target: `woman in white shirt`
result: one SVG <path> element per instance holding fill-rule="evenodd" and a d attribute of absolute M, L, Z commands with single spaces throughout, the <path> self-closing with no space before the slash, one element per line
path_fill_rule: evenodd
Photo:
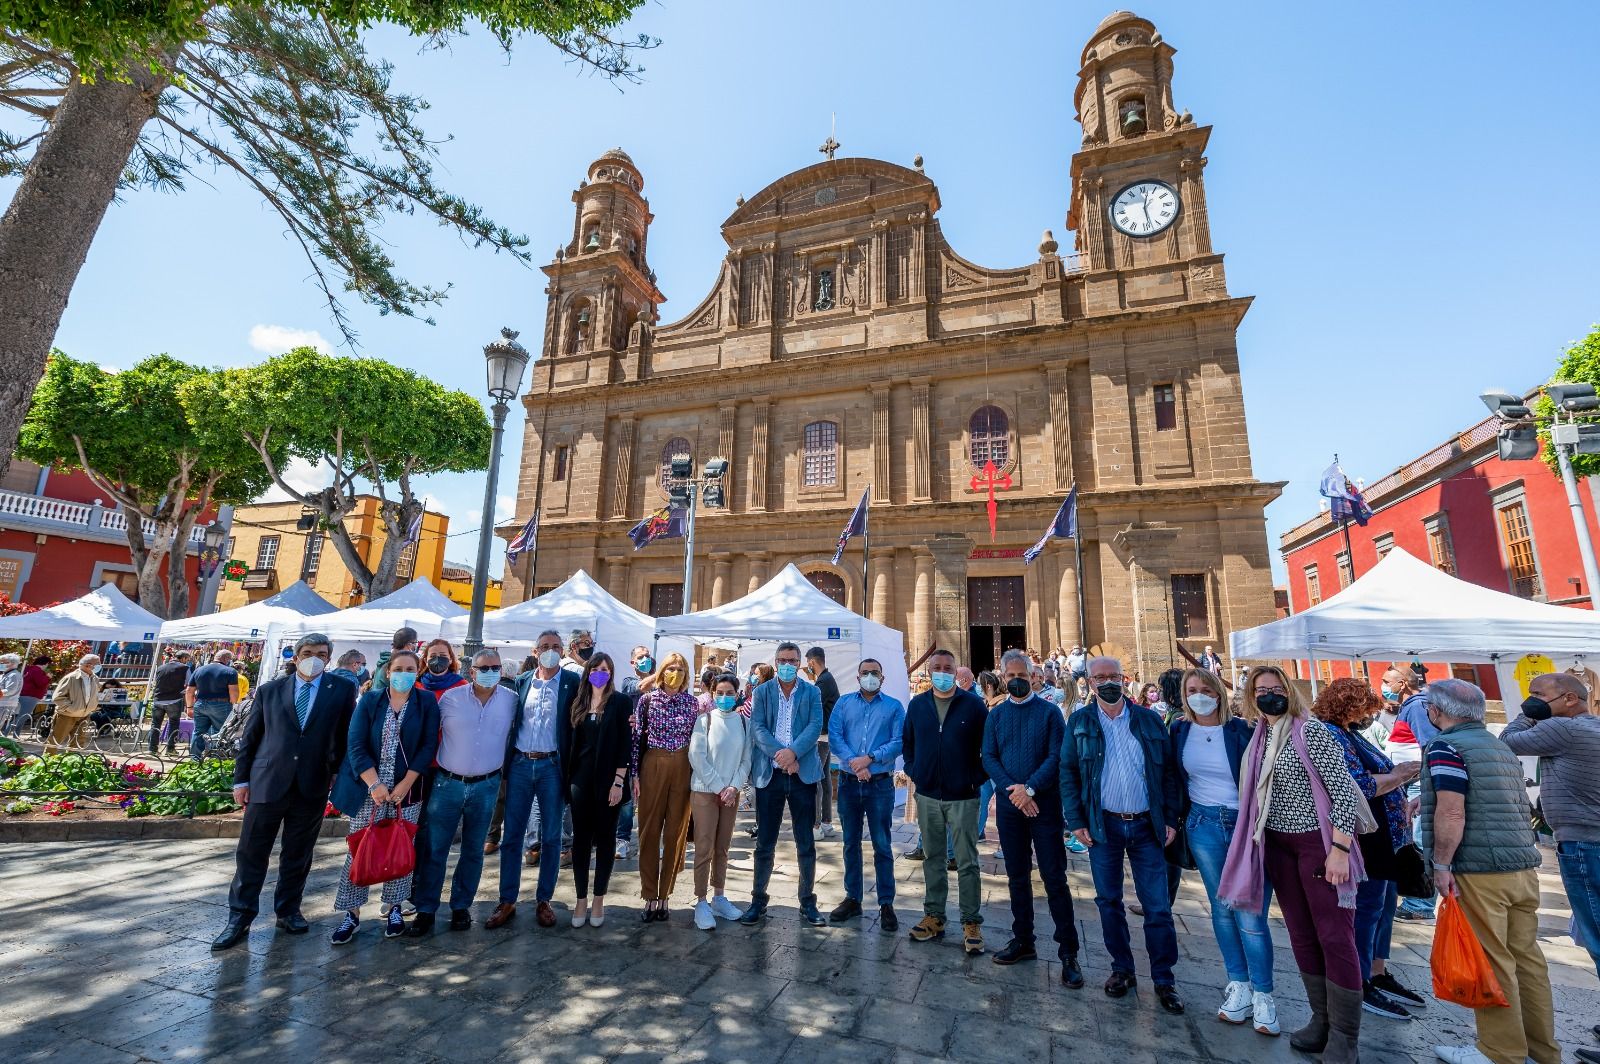
<path fill-rule="evenodd" d="M 1210 671 L 1192 668 L 1182 675 L 1183 713 L 1172 725 L 1173 764 L 1178 765 L 1187 844 L 1210 899 L 1212 925 L 1229 981 L 1217 1016 L 1226 1022 L 1240 1025 L 1250 1020 L 1258 1032 L 1272 1036 L 1280 1033 L 1273 996 L 1273 947 L 1264 915 L 1230 909 L 1216 900 L 1219 884 L 1238 816 L 1240 763 L 1253 734 L 1247 722 L 1231 713 L 1221 681 Z"/>
<path fill-rule="evenodd" d="M 737 815 L 741 790 L 749 779 L 751 760 L 751 742 L 748 719 L 739 712 L 738 682 L 732 675 L 721 675 L 710 684 L 711 710 L 697 716 L 689 742 L 690 782 L 690 805 L 694 831 L 695 923 L 701 930 L 712 930 L 718 917 L 729 920 L 739 919 L 743 911 L 725 896 L 729 844 Z M 708 903 L 707 893 L 714 888 L 715 894 Z"/>

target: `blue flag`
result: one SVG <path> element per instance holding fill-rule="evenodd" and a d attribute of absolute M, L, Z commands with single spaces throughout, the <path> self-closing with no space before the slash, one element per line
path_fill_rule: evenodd
<path fill-rule="evenodd" d="M 683 510 L 664 507 L 646 517 L 630 529 L 629 536 L 633 543 L 635 550 L 641 549 L 658 539 L 681 537 L 685 534 L 685 516 Z"/>
<path fill-rule="evenodd" d="M 849 539 L 866 534 L 868 529 L 868 507 L 871 488 L 869 483 L 838 540 L 832 564 L 838 564 Z"/>
<path fill-rule="evenodd" d="M 1025 564 L 1031 564 L 1044 549 L 1052 538 L 1076 538 L 1078 534 L 1076 488 L 1074 484 L 1049 527 L 1037 542 L 1024 553 Z"/>
<path fill-rule="evenodd" d="M 506 561 L 508 565 L 514 565 L 518 557 L 523 553 L 534 549 L 536 544 L 538 524 L 538 512 L 535 511 L 518 535 L 508 544 L 506 555 Z"/>
<path fill-rule="evenodd" d="M 1329 499 L 1332 520 L 1339 522 L 1353 520 L 1360 526 L 1365 526 L 1373 514 L 1359 489 L 1349 480 L 1336 459 L 1322 475 L 1319 490 L 1320 494 Z"/>

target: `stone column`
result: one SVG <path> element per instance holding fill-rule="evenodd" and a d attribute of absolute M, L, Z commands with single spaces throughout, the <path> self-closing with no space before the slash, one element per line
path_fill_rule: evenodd
<path fill-rule="evenodd" d="M 930 410 L 930 395 L 931 377 L 912 378 L 913 414 L 912 434 L 914 453 L 914 472 L 911 495 L 914 502 L 931 501 Z"/>
<path fill-rule="evenodd" d="M 606 564 L 605 580 L 604 587 L 616 598 L 625 603 L 629 603 L 629 589 L 628 585 L 630 558 L 626 555 L 608 555 L 603 558 Z"/>
<path fill-rule="evenodd" d="M 893 628 L 897 626 L 890 620 L 892 591 L 890 569 L 892 562 L 893 553 L 889 552 L 891 561 L 879 563 L 874 569 L 872 576 L 873 584 L 870 619 Z"/>
<path fill-rule="evenodd" d="M 914 550 L 915 572 L 915 592 L 911 644 L 908 648 L 908 660 L 913 661 L 922 655 L 930 646 L 934 637 L 935 594 L 935 558 L 927 548 L 917 546 Z"/>
<path fill-rule="evenodd" d="M 733 491 L 736 485 L 734 458 L 736 418 L 738 405 L 736 401 L 723 401 L 719 406 L 718 456 L 725 458 L 728 462 L 728 473 L 723 477 L 725 505 L 732 511 L 736 506 L 737 498 Z"/>
<path fill-rule="evenodd" d="M 959 661 L 969 660 L 966 597 L 967 599 L 967 565 L 973 543 L 970 537 L 961 534 L 939 533 L 934 536 L 930 547 L 935 563 L 933 641 L 955 652 Z M 928 649 L 926 644 L 916 652 Z"/>
<path fill-rule="evenodd" d="M 873 495 L 875 502 L 892 502 L 892 455 L 890 401 L 892 386 L 887 382 L 877 382 L 870 385 L 873 402 L 872 427 Z"/>
<path fill-rule="evenodd" d="M 1060 572 L 1058 605 L 1061 639 L 1064 649 L 1070 650 L 1073 643 L 1082 643 L 1084 638 L 1078 607 L 1078 585 L 1079 575 L 1076 570 L 1076 559 L 1071 545 L 1063 544 L 1057 549 L 1056 560 Z"/>
<path fill-rule="evenodd" d="M 768 580 L 768 567 L 771 556 L 769 552 L 759 551 L 757 552 L 748 552 L 746 556 L 749 562 L 750 571 L 747 594 L 755 591 Z"/>
<path fill-rule="evenodd" d="M 628 517 L 632 460 L 637 420 L 631 415 L 616 419 L 614 452 L 611 458 L 610 510 L 609 515 L 613 520 Z"/>
<path fill-rule="evenodd" d="M 709 556 L 713 564 L 713 577 L 711 595 L 711 607 L 719 606 L 728 601 L 731 588 L 732 554 L 728 552 L 713 552 Z"/>
<path fill-rule="evenodd" d="M 1132 589 L 1136 667 L 1141 677 L 1147 681 L 1179 659 L 1175 647 L 1175 636 L 1170 603 L 1170 560 L 1174 545 L 1183 529 L 1161 523 L 1131 523 L 1115 534 L 1112 546 L 1129 564 Z"/>
<path fill-rule="evenodd" d="M 769 460 L 768 445 L 770 402 L 765 399 L 757 399 L 752 405 L 754 420 L 750 461 L 750 487 L 747 512 L 765 512 L 767 505 L 767 484 Z"/>

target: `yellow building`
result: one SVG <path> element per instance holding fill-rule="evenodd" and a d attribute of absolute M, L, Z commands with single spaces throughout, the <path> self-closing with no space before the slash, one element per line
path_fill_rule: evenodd
<path fill-rule="evenodd" d="M 450 563 L 446 563 L 443 567 L 438 586 L 452 601 L 464 607 L 471 608 L 473 572 L 470 567 Z M 486 589 L 486 609 L 492 610 L 501 607 L 502 580 L 491 576 Z"/>
<path fill-rule="evenodd" d="M 328 543 L 326 532 L 302 527 L 303 506 L 296 501 L 244 505 L 235 511 L 224 560 L 240 560 L 250 569 L 243 581 L 224 580 L 218 595 L 218 610 L 227 610 L 266 598 L 303 578 L 321 596 L 340 609 L 361 604 L 363 596 L 335 547 Z M 418 543 L 403 548 L 396 580 L 401 584 L 421 575 L 440 587 L 449 519 L 447 515 L 425 511 Z M 388 536 L 379 515 L 379 498 L 365 494 L 356 499 L 357 506 L 343 521 L 368 568 L 375 566 Z"/>

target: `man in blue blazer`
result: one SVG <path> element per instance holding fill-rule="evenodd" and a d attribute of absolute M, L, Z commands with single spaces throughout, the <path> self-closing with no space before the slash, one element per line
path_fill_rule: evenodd
<path fill-rule="evenodd" d="M 294 652 L 295 673 L 265 682 L 259 689 L 236 750 L 233 791 L 235 800 L 246 808 L 236 853 L 236 872 L 229 895 L 230 918 L 223 932 L 211 943 L 214 950 L 227 950 L 245 939 L 255 915 L 274 844 L 281 827 L 283 838 L 274 903 L 278 928 L 297 935 L 310 928 L 299 909 L 326 806 L 332 778 L 345 756 L 348 732 L 357 694 L 355 685 L 344 678 L 324 671 L 331 657 L 331 639 L 323 633 L 308 633 L 298 640 Z"/>
<path fill-rule="evenodd" d="M 768 902 L 767 888 L 774 864 L 776 843 L 785 804 L 789 810 L 800 868 L 799 903 L 802 919 L 818 927 L 827 923 L 817 907 L 814 886 L 815 860 L 814 831 L 818 783 L 823 770 L 817 747 L 824 723 L 819 689 L 798 678 L 802 652 L 796 642 L 780 642 L 774 654 L 775 678 L 759 686 L 754 695 L 751 722 L 753 748 L 751 778 L 756 794 L 757 838 L 752 902 L 740 922 L 752 926 L 764 918 Z"/>
<path fill-rule="evenodd" d="M 561 667 L 563 644 L 559 632 L 548 630 L 540 634 L 535 647 L 536 668 L 520 676 L 516 687 L 518 712 L 511 729 L 504 773 L 506 781 L 503 845 L 500 850 L 500 902 L 484 926 L 494 930 L 513 920 L 520 891 L 524 854 L 522 842 L 535 798 L 540 809 L 540 848 L 535 920 L 542 927 L 554 926 L 555 914 L 551 904 L 561 864 L 561 838 L 565 798 L 560 751 L 570 748 L 572 703 L 580 683 L 580 674 Z"/>

